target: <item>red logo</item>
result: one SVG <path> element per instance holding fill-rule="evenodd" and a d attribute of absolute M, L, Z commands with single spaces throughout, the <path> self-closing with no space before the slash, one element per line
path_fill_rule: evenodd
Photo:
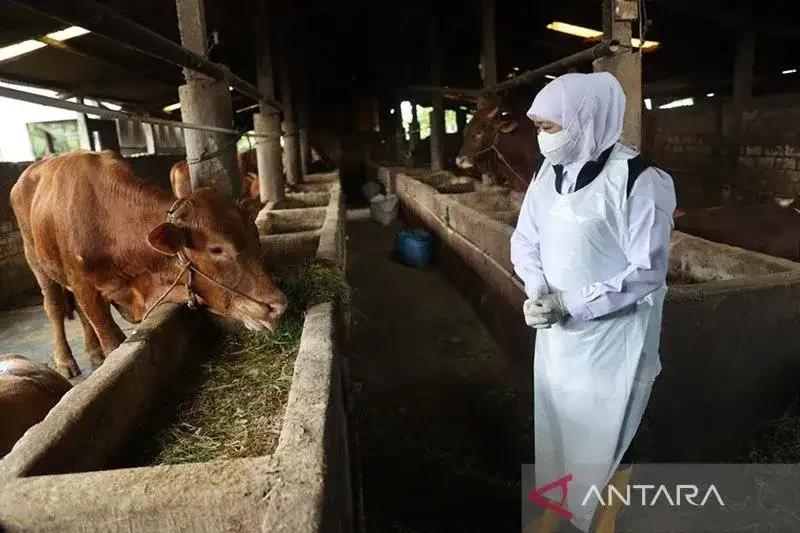
<path fill-rule="evenodd" d="M 541 506 L 554 512 L 559 515 L 568 519 L 572 518 L 573 514 L 563 507 L 568 497 L 568 484 L 573 478 L 572 474 L 567 474 L 561 478 L 540 487 L 529 494 L 528 498 L 531 502 Z M 542 495 L 557 487 L 560 487 L 562 497 L 559 505 L 542 497 Z"/>

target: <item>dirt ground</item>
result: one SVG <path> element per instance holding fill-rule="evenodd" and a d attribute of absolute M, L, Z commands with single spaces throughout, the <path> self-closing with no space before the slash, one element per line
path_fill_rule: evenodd
<path fill-rule="evenodd" d="M 530 398 L 515 390 L 499 348 L 472 308 L 436 268 L 420 270 L 401 265 L 390 258 L 395 236 L 402 226 L 399 222 L 385 228 L 367 220 L 362 210 L 348 216 L 348 277 L 353 287 L 357 319 L 352 342 L 350 372 L 354 390 L 355 425 L 364 497 L 365 531 L 371 533 L 398 532 L 406 533 L 483 532 L 520 531 L 520 464 L 531 461 Z"/>

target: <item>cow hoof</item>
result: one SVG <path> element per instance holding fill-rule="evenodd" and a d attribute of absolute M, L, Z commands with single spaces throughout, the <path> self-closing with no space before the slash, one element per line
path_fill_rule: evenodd
<path fill-rule="evenodd" d="M 77 363 L 73 360 L 64 365 L 56 363 L 56 370 L 63 376 L 68 379 L 77 377 L 81 375 L 81 371 Z"/>

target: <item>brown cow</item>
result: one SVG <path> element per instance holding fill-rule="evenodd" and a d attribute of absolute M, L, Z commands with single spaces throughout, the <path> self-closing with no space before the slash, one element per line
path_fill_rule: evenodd
<path fill-rule="evenodd" d="M 462 169 L 474 168 L 483 173 L 490 173 L 499 177 L 514 190 L 524 192 L 541 164 L 542 159 L 538 146 L 537 134 L 534 123 L 526 117 L 514 117 L 497 107 L 489 110 L 478 110 L 464 131 L 464 142 L 455 163 Z"/>
<path fill-rule="evenodd" d="M 260 199 L 260 192 L 257 174 L 257 165 L 255 159 L 255 149 L 248 152 L 237 153 L 237 166 L 242 183 L 241 198 L 246 199 L 252 198 L 255 199 Z M 173 195 L 177 198 L 184 198 L 189 196 L 192 192 L 189 168 L 187 161 L 178 161 L 170 168 L 170 182 Z"/>
<path fill-rule="evenodd" d="M 213 188 L 198 188 L 187 198 L 175 200 L 156 187 L 137 181 L 130 166 L 112 151 L 98 153 L 79 151 L 35 162 L 26 169 L 11 190 L 11 204 L 21 230 L 26 258 L 44 295 L 44 308 L 54 328 L 56 368 L 69 378 L 80 373 L 66 339 L 63 320 L 68 309 L 63 287 L 73 292 L 84 327 L 84 338 L 91 361 L 97 365 L 124 340 L 124 335 L 113 320 L 108 303 L 113 304 L 127 321 L 137 324 L 159 301 L 203 304 L 213 312 L 242 321 L 250 329 L 272 329 L 286 306 L 286 299 L 264 270 L 257 230 L 239 206 Z"/>
<path fill-rule="evenodd" d="M 0 355 L 0 412 L 3 418 L 2 430 L 0 430 L 0 458 L 8 453 L 16 442 L 28 429 L 42 420 L 72 386 L 69 381 L 53 370 L 42 364 L 31 361 L 19 355 Z"/>
<path fill-rule="evenodd" d="M 745 206 L 728 206 L 716 207 L 683 214 L 675 219 L 675 229 L 709 240 L 800 262 L 800 212 L 792 207 L 783 207 L 773 204 Z"/>

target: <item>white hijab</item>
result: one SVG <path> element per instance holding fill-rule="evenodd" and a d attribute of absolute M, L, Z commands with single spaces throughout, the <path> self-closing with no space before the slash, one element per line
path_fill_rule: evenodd
<path fill-rule="evenodd" d="M 536 115 L 561 125 L 567 131 L 573 145 L 571 157 L 564 166 L 569 174 L 576 176 L 585 163 L 591 160 L 597 160 L 601 153 L 616 143 L 621 136 L 626 102 L 626 98 L 621 86 L 612 74 L 605 72 L 587 74 L 573 73 L 560 76 L 548 84 L 537 94 L 526 115 L 531 119 Z"/>

